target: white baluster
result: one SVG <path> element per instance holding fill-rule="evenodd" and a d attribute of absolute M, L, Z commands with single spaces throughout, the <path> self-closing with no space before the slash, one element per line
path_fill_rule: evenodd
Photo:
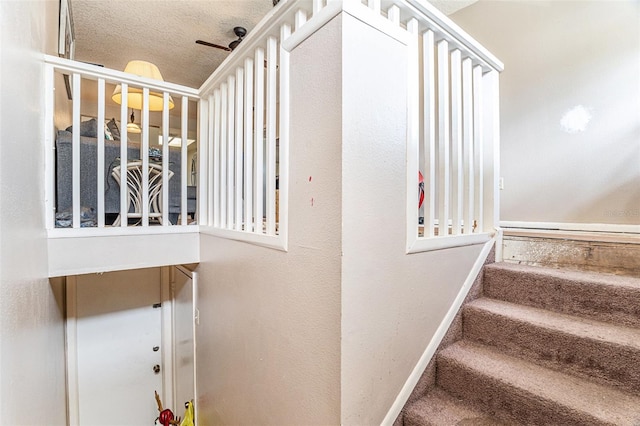
<path fill-rule="evenodd" d="M 449 106 L 449 57 L 448 42 L 444 40 L 439 42 L 437 46 L 438 60 L 438 112 L 439 110 L 438 137 L 439 142 L 438 151 L 439 157 L 438 161 L 439 175 L 440 179 L 438 191 L 438 196 L 439 212 L 438 216 L 439 224 L 439 236 L 444 236 L 448 235 L 448 226 L 450 210 L 450 157 Z"/>
<path fill-rule="evenodd" d="M 228 192 L 227 183 L 227 170 L 226 170 L 228 162 L 227 155 L 228 138 L 227 134 L 228 116 L 228 88 L 226 83 L 221 83 L 221 94 L 220 137 L 220 157 L 219 161 L 220 167 L 219 177 L 220 185 L 220 205 L 219 209 L 220 213 L 220 228 L 227 228 L 228 224 L 227 215 Z"/>
<path fill-rule="evenodd" d="M 463 131 L 463 153 L 464 171 L 465 189 L 464 198 L 465 206 L 463 219 L 464 221 L 464 234 L 471 234 L 473 231 L 474 209 L 475 208 L 474 193 L 475 186 L 474 179 L 474 149 L 473 130 L 474 126 L 473 115 L 473 93 L 472 70 L 472 59 L 466 58 L 462 64 L 462 73 L 463 111 L 463 120 L 464 124 Z"/>
<path fill-rule="evenodd" d="M 244 92 L 245 96 L 244 105 L 245 124 L 244 133 L 244 207 L 245 218 L 244 216 L 245 232 L 253 232 L 253 172 L 254 168 L 253 159 L 253 122 L 255 106 L 254 105 L 254 92 L 253 88 L 254 82 L 254 66 L 253 59 L 247 57 L 244 64 L 245 74 L 245 85 Z"/>
<path fill-rule="evenodd" d="M 436 146 L 435 142 L 436 128 L 435 118 L 436 116 L 436 108 L 435 71 L 436 67 L 435 54 L 434 34 L 431 30 L 427 30 L 423 36 L 423 71 L 424 99 L 424 123 L 423 148 L 425 155 L 424 177 L 425 183 L 424 230 L 424 237 L 434 237 L 434 229 L 436 198 Z"/>
<path fill-rule="evenodd" d="M 483 71 L 480 65 L 474 67 L 473 72 L 474 108 L 474 151 L 475 173 L 475 218 L 477 222 L 477 232 L 484 232 L 483 221 L 484 173 L 484 164 L 483 153 L 484 145 L 483 110 L 484 106 L 483 95 Z"/>
<path fill-rule="evenodd" d="M 276 160 L 276 90 L 277 83 L 276 81 L 277 69 L 277 40 L 273 37 L 269 37 L 267 45 L 267 62 L 266 113 L 267 138 L 266 145 L 266 216 L 267 227 L 266 232 L 269 235 L 275 235 L 275 186 L 276 172 L 275 168 Z"/>
<path fill-rule="evenodd" d="M 462 103 L 461 80 L 461 53 L 459 49 L 455 49 L 451 54 L 451 67 L 450 71 L 451 79 L 451 140 L 452 180 L 451 184 L 452 194 L 451 204 L 452 210 L 452 234 L 457 235 L 461 233 L 461 226 L 463 210 L 463 186 L 464 182 L 463 177 L 462 148 Z"/>
<path fill-rule="evenodd" d="M 263 233 L 263 203 L 264 197 L 263 186 L 264 182 L 263 178 L 264 168 L 264 116 L 265 112 L 264 103 L 265 94 L 264 80 L 265 76 L 264 69 L 264 49 L 258 48 L 255 53 L 255 135 L 255 139 L 254 143 L 255 147 L 255 169 L 254 174 L 255 178 L 254 193 L 254 203 L 255 233 Z"/>
<path fill-rule="evenodd" d="M 97 224 L 99 228 L 103 228 L 105 224 L 105 203 L 104 199 L 105 187 L 104 183 L 105 175 L 105 157 L 104 134 L 105 112 L 105 80 L 102 78 L 98 78 L 98 89 L 97 140 L 97 209 L 96 213 L 97 217 Z"/>
<path fill-rule="evenodd" d="M 209 223 L 216 227 L 220 227 L 221 179 L 221 165 L 224 161 L 222 158 L 220 150 L 221 146 L 220 140 L 221 116 L 221 99 L 220 90 L 216 89 L 213 93 L 212 111 L 213 115 L 213 120 L 209 120 L 213 125 L 211 130 L 213 131 L 213 149 L 210 155 L 211 160 L 209 163 L 212 167 L 209 180 L 210 184 L 209 188 L 213 188 L 213 205 L 209 208 L 213 213 L 213 218 Z"/>
<path fill-rule="evenodd" d="M 187 163 L 188 135 L 188 119 L 189 101 L 188 97 L 184 96 L 182 97 L 181 118 L 181 214 L 181 225 L 186 226 L 188 222 L 187 219 L 187 188 L 188 184 L 187 179 L 188 174 Z M 168 206 L 166 210 L 163 209 L 163 215 L 168 214 Z M 163 179 L 163 183 L 168 187 L 168 180 Z"/>
<path fill-rule="evenodd" d="M 236 95 L 235 99 L 236 103 L 236 118 L 235 141 L 235 226 L 235 230 L 241 231 L 243 226 L 243 158 L 244 136 L 243 131 L 244 115 L 244 71 L 242 67 L 236 68 Z"/>
<path fill-rule="evenodd" d="M 72 107 L 72 123 L 73 127 L 72 142 L 72 212 L 73 216 L 72 223 L 73 228 L 79 228 L 81 224 L 80 215 L 81 210 L 80 189 L 80 125 L 81 103 L 81 75 L 73 72 L 72 77 L 73 96 Z"/>
<path fill-rule="evenodd" d="M 229 76 L 227 80 L 228 88 L 227 144 L 227 229 L 233 229 L 235 224 L 234 207 L 235 209 L 235 121 L 235 76 Z"/>

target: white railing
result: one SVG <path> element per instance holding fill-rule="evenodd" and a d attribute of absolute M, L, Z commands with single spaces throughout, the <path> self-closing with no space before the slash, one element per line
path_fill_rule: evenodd
<path fill-rule="evenodd" d="M 409 33 L 409 104 L 407 178 L 407 251 L 411 252 L 485 242 L 497 223 L 493 217 L 497 212 L 498 93 L 497 77 L 503 66 L 494 56 L 428 3 L 419 0 L 305 1 L 282 1 L 250 34 L 229 58 L 220 66 L 200 89 L 203 100 L 207 100 L 207 118 L 200 130 L 208 148 L 207 159 L 201 157 L 201 170 L 211 165 L 206 182 L 201 181 L 201 198 L 207 200 L 207 206 L 201 205 L 201 213 L 207 213 L 208 233 L 279 247 L 286 247 L 288 164 L 288 105 L 289 51 L 331 17 L 343 10 L 363 16 L 362 7 L 367 9 L 377 25 L 383 20 L 398 30 Z M 425 205 L 419 210 L 417 201 L 418 171 L 425 176 Z M 282 190 L 276 192 L 276 175 Z M 418 226 L 420 216 L 424 217 L 424 225 Z"/>
<path fill-rule="evenodd" d="M 461 29 L 428 3 L 417 0 L 396 0 L 392 1 L 364 0 L 363 4 L 409 34 L 408 54 L 409 60 L 407 159 L 407 252 L 414 252 L 485 242 L 497 226 L 499 122 L 498 113 L 498 74 L 503 68 L 502 63 Z M 424 205 L 419 207 L 418 193 L 420 173 L 424 176 Z"/>
<path fill-rule="evenodd" d="M 141 174 L 140 224 L 149 229 L 149 218 L 158 217 L 166 232 L 180 232 L 174 227 L 169 231 L 168 184 L 168 97 L 182 99 L 182 141 L 187 140 L 188 101 L 198 101 L 198 220 L 200 231 L 286 250 L 287 242 L 289 146 L 289 52 L 321 26 L 342 11 L 363 17 L 375 25 L 401 32 L 408 45 L 407 202 L 407 251 L 412 252 L 485 242 L 496 227 L 499 134 L 498 111 L 498 73 L 503 69 L 500 61 L 429 4 L 420 0 L 283 0 L 250 33 L 241 44 L 198 90 L 146 79 L 119 72 L 53 57 L 46 57 L 48 87 L 53 88 L 55 72 L 68 74 L 73 98 L 72 125 L 78 129 L 82 107 L 80 94 L 85 80 L 97 81 L 97 228 L 116 228 L 105 223 L 104 199 L 105 171 L 104 148 L 105 84 L 120 84 L 124 95 L 130 87 L 141 88 L 146 104 L 142 111 L 142 135 L 140 147 L 142 170 L 149 169 L 149 93 L 163 94 L 162 132 L 164 136 L 162 167 L 162 193 L 156 201 L 161 212 L 150 211 L 148 173 Z M 73 132 L 72 228 L 82 227 L 80 133 Z M 54 177 L 54 95 L 51 89 L 47 95 L 47 174 Z M 181 225 L 187 225 L 187 171 L 186 144 L 182 144 L 181 153 Z M 47 185 L 47 227 L 55 232 L 55 179 L 49 179 Z M 127 104 L 124 96 L 119 115 L 122 129 L 120 162 L 127 163 Z M 128 192 L 120 190 L 120 217 L 126 217 L 130 203 Z M 418 173 L 424 176 L 425 203 L 418 207 Z M 127 176 L 121 176 L 121 188 L 127 188 Z M 128 228 L 129 220 L 120 220 L 119 228 Z"/>
<path fill-rule="evenodd" d="M 189 211 L 187 194 L 187 153 L 189 101 L 199 101 L 198 90 L 52 56 L 45 56 L 46 78 L 46 124 L 45 128 L 46 158 L 46 224 L 51 236 L 105 235 L 153 232 L 185 232 Z M 106 88 L 113 90 L 111 85 L 120 85 L 122 94 L 118 114 L 120 121 L 120 142 L 104 138 L 109 132 L 105 123 L 107 107 L 113 109 L 113 104 L 105 100 Z M 162 138 L 161 157 L 150 154 L 150 95 L 162 97 Z M 140 144 L 132 144 L 127 129 L 129 118 L 127 95 L 131 90 L 142 94 Z M 169 148 L 169 100 L 181 101 L 181 149 Z M 58 135 L 54 123 L 55 119 L 73 126 L 71 137 L 71 157 L 61 163 L 61 152 L 55 153 Z M 107 221 L 105 193 L 112 177 L 119 193 L 109 200 L 120 205 L 111 216 L 120 215 Z M 58 195 L 70 198 L 70 206 L 62 208 L 55 195 L 62 190 L 56 171 L 71 171 L 70 187 Z M 95 117 L 95 138 L 89 140 L 81 136 L 81 115 Z M 64 74 L 71 100 L 67 101 L 67 94 L 61 97 L 64 87 L 59 87 L 56 98 L 55 81 L 61 82 Z M 132 167 L 118 167 L 138 161 L 139 181 L 132 179 Z M 88 188 L 88 176 L 95 174 L 95 188 Z M 170 195 L 179 200 L 179 207 L 169 205 Z M 173 176 L 174 188 L 179 180 L 178 189 L 170 194 L 170 180 Z M 95 206 L 93 198 L 81 194 L 95 191 Z M 179 167 L 181 172 L 179 176 L 174 176 L 171 170 Z M 149 218 L 158 220 L 158 226 L 150 226 Z M 179 217 L 181 226 L 168 226 Z M 65 112 L 70 115 L 70 124 L 63 119 Z M 150 181 L 150 170 L 159 175 Z M 131 217 L 136 217 L 136 227 L 131 226 Z M 121 169 L 131 171 L 114 176 Z M 86 167 L 95 161 L 95 170 Z M 88 214 L 92 217 L 89 222 L 83 221 Z"/>
<path fill-rule="evenodd" d="M 207 200 L 207 219 L 208 227 L 201 226 L 201 231 L 285 250 L 287 245 L 289 121 L 289 51 L 283 47 L 283 42 L 304 26 L 308 18 L 319 12 L 326 5 L 319 1 L 286 1 L 274 8 L 248 36 L 226 61 L 216 70 L 200 89 L 201 97 L 208 103 L 207 118 L 201 131 L 208 141 L 207 161 L 202 155 L 201 169 L 209 163 L 206 185 L 202 180 L 200 186 L 209 188 L 202 198 Z"/>

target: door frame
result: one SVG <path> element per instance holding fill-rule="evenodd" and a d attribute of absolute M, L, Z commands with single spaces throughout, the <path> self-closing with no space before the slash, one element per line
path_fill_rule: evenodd
<path fill-rule="evenodd" d="M 175 269 L 190 278 L 192 282 L 192 310 L 193 328 L 192 326 L 193 333 L 192 337 L 193 341 L 193 382 L 194 386 L 193 393 L 194 397 L 194 425 L 197 425 L 197 410 L 195 409 L 195 405 L 198 401 L 197 373 L 197 327 L 199 326 L 200 318 L 198 306 L 198 273 L 189 269 L 182 265 L 176 265 Z M 175 329 L 175 325 L 173 323 L 171 328 Z"/>

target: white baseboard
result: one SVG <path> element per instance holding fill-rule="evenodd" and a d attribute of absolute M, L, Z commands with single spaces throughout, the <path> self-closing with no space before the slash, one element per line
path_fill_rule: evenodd
<path fill-rule="evenodd" d="M 392 425 L 406 403 L 415 387 L 433 356 L 456 316 L 459 310 L 476 278 L 481 271 L 486 260 L 495 242 L 495 237 L 485 243 L 483 248 L 454 301 L 416 365 L 389 410 L 381 424 L 384 425 Z"/>

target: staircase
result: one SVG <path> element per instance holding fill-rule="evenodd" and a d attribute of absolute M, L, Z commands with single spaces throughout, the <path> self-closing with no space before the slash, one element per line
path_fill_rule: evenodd
<path fill-rule="evenodd" d="M 405 407 L 403 421 L 405 426 L 439 425 L 625 425 L 640 426 L 640 279 L 590 272 L 568 271 L 502 263 L 485 266 L 483 281 L 483 296 L 462 307 L 462 339 L 443 349 L 437 354 L 435 386 L 421 398 Z"/>

